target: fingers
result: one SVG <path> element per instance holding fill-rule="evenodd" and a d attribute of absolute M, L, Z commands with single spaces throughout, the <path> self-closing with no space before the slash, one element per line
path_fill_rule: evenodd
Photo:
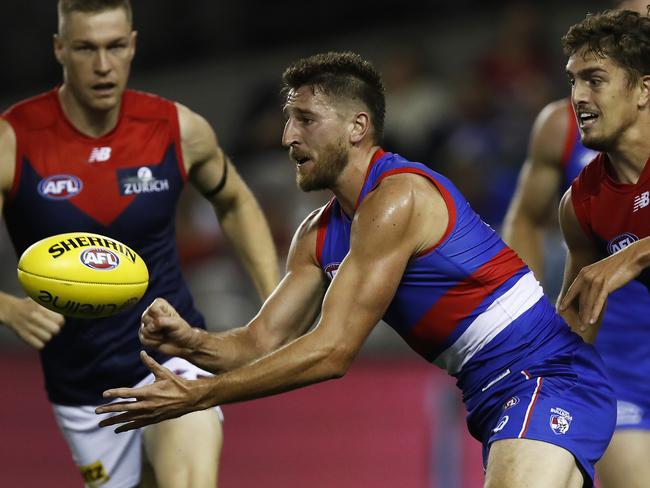
<path fill-rule="evenodd" d="M 157 380 L 165 378 L 173 375 L 169 370 L 161 365 L 157 362 L 143 350 L 140 353 L 140 357 L 145 366 L 153 373 Z"/>
<path fill-rule="evenodd" d="M 567 292 L 561 301 L 559 308 L 560 311 L 564 311 L 567 310 L 576 297 L 579 292 L 580 287 L 578 281 L 578 277 L 570 286 Z"/>

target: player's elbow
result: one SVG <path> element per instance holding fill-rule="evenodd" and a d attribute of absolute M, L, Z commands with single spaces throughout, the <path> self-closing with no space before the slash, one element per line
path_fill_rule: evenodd
<path fill-rule="evenodd" d="M 334 379 L 343 378 L 349 370 L 356 356 L 357 350 L 344 344 L 338 344 L 330 346 L 325 354 L 325 368 L 327 379 Z"/>

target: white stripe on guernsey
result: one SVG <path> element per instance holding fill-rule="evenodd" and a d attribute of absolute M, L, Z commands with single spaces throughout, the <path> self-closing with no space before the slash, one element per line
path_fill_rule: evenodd
<path fill-rule="evenodd" d="M 543 295 L 543 291 L 531 271 L 518 280 L 512 287 L 499 297 L 482 313 L 474 320 L 455 342 L 435 359 L 434 363 L 452 374 L 458 373 L 468 361 L 495 337 L 499 333 L 520 316 L 538 302 Z"/>
<path fill-rule="evenodd" d="M 522 427 L 517 437 L 520 438 L 526 433 L 528 427 L 529 419 L 540 392 L 541 389 L 542 379 L 541 377 L 538 377 L 536 383 L 536 387 L 526 411 L 526 413 L 522 425 Z"/>

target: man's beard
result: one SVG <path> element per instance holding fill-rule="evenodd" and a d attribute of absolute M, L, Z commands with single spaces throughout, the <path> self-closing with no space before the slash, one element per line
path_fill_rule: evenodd
<path fill-rule="evenodd" d="M 314 162 L 313 167 L 308 174 L 304 174 L 298 173 L 296 179 L 298 185 L 301 190 L 306 192 L 315 191 L 333 188 L 342 172 L 347 165 L 349 160 L 348 153 L 345 147 L 341 144 L 333 144 L 324 151 L 323 156 L 318 163 Z"/>

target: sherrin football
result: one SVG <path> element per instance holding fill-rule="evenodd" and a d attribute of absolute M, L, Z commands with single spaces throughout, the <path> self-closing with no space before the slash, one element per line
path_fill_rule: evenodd
<path fill-rule="evenodd" d="M 112 315 L 132 306 L 140 300 L 147 289 L 149 276 L 146 265 L 138 254 L 127 246 L 117 240 L 97 234 L 81 232 L 75 232 L 51 236 L 36 242 L 26 249 L 19 260 L 17 269 L 18 279 L 28 296 L 46 308 L 70 317 L 85 318 L 90 319 Z"/>

